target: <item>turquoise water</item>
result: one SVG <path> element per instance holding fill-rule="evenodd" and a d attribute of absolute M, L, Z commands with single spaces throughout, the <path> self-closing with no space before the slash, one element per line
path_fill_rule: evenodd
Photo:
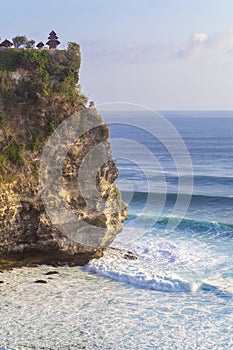
<path fill-rule="evenodd" d="M 109 122 L 114 155 L 117 159 L 120 172 L 118 183 L 122 191 L 122 195 L 129 207 L 129 218 L 122 232 L 112 244 L 117 247 L 128 249 L 138 255 L 138 260 L 126 260 L 116 251 L 107 252 L 103 258 L 92 262 L 82 268 L 58 268 L 59 273 L 50 279 L 44 274 L 52 268 L 21 269 L 0 274 L 5 283 L 0 286 L 1 311 L 0 348 L 17 350 L 28 349 L 162 349 L 233 349 L 233 221 L 232 217 L 233 207 L 233 136 L 233 112 L 167 112 L 161 113 L 180 133 L 190 155 L 192 168 L 188 162 L 184 148 L 177 142 L 176 135 L 159 128 L 158 121 L 151 112 L 139 111 L 135 112 L 104 112 L 103 116 Z M 43 286 L 32 282 L 40 278 L 46 279 L 48 283 Z M 162 142 L 157 138 L 158 130 L 166 135 Z M 138 120 L 145 121 L 145 128 L 138 128 Z M 177 156 L 181 161 L 177 169 Z M 175 207 L 178 196 L 180 205 Z"/>

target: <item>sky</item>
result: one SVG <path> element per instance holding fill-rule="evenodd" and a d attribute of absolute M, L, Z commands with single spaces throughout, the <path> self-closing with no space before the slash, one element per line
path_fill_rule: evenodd
<path fill-rule="evenodd" d="M 45 42 L 50 31 L 55 29 L 61 42 L 60 49 L 65 48 L 68 41 L 74 41 L 80 44 L 82 56 L 82 65 L 80 75 L 80 82 L 83 92 L 97 105 L 102 103 L 115 102 L 133 103 L 157 110 L 233 110 L 233 0 L 227 0 L 65 0 L 31 0 L 9 1 L 1 0 L 0 36 L 2 40 L 6 38 L 10 39 L 17 35 L 25 35 L 30 39 Z"/>

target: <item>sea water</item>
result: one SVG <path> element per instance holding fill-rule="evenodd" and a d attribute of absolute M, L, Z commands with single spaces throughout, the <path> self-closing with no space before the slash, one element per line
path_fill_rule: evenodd
<path fill-rule="evenodd" d="M 177 140 L 177 134 L 168 132 L 165 138 L 158 136 L 158 121 L 149 111 L 125 112 L 113 112 L 105 111 L 103 115 L 110 128 L 114 156 L 117 160 L 120 173 L 118 181 L 124 201 L 128 203 L 129 217 L 123 231 L 111 245 L 115 247 L 129 250 L 138 256 L 138 260 L 127 260 L 116 250 L 108 251 L 102 259 L 92 261 L 85 267 L 65 267 L 56 269 L 60 274 L 48 276 L 47 272 L 54 269 L 46 266 L 18 269 L 0 274 L 0 280 L 5 281 L 0 286 L 0 349 L 110 349 L 233 349 L 233 174 L 233 112 L 210 111 L 194 112 L 162 112 L 162 118 L 169 123 L 167 131 L 174 126 L 184 141 L 185 148 Z M 36 279 L 44 279 L 48 284 L 34 284 Z M 151 122 L 140 128 L 142 121 L 148 120 L 148 113 Z M 188 162 L 186 150 L 190 156 L 192 167 Z M 182 205 L 174 210 L 178 199 Z M 177 157 L 184 160 L 179 167 Z"/>

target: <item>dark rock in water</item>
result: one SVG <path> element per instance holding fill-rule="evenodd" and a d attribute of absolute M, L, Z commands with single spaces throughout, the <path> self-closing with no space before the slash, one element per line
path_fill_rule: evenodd
<path fill-rule="evenodd" d="M 48 276 L 51 275 L 59 274 L 59 272 L 57 271 L 50 271 L 44 274 Z"/>
<path fill-rule="evenodd" d="M 129 260 L 136 260 L 139 258 L 131 252 L 130 251 L 126 251 L 126 253 L 124 253 L 124 259 Z"/>
<path fill-rule="evenodd" d="M 42 280 L 36 280 L 34 283 L 46 284 L 47 282 L 48 281 Z"/>
<path fill-rule="evenodd" d="M 137 256 L 130 251 L 123 249 L 113 247 L 109 247 L 105 250 L 107 254 L 115 255 L 121 258 L 128 260 L 137 260 L 138 258 Z"/>

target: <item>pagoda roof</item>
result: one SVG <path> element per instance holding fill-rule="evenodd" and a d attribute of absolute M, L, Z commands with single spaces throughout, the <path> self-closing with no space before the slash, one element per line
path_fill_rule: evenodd
<path fill-rule="evenodd" d="M 48 39 L 58 39 L 58 36 L 57 35 L 53 30 L 49 35 Z"/>
<path fill-rule="evenodd" d="M 39 42 L 36 46 L 36 47 L 41 48 L 45 46 L 43 42 Z"/>
<path fill-rule="evenodd" d="M 13 46 L 13 42 L 12 44 L 8 39 L 5 39 L 1 44 L 0 42 L 0 46 L 3 47 L 9 47 Z"/>
<path fill-rule="evenodd" d="M 50 46 L 53 45 L 58 45 L 61 43 L 56 39 L 51 39 L 45 44 Z"/>

